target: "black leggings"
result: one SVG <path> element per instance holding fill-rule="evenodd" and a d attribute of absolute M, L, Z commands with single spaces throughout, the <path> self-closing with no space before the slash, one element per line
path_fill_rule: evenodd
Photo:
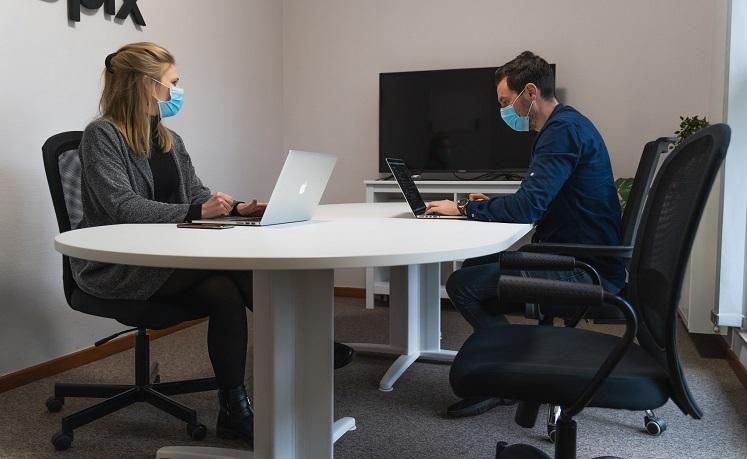
<path fill-rule="evenodd" d="M 180 303 L 194 307 L 206 309 L 209 316 L 208 335 L 208 351 L 219 388 L 228 389 L 243 384 L 246 363 L 247 335 L 246 308 L 252 309 L 252 272 L 185 270 L 176 270 L 150 299 L 154 301 L 166 301 L 172 303 Z"/>

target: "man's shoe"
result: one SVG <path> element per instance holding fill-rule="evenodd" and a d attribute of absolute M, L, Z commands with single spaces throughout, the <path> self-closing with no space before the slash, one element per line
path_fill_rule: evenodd
<path fill-rule="evenodd" d="M 219 389 L 218 393 L 220 405 L 220 410 L 216 427 L 216 433 L 218 437 L 231 439 L 240 438 L 247 442 L 250 448 L 253 448 L 253 443 L 254 439 L 253 432 L 253 411 L 244 386 L 243 384 L 231 389 Z"/>
<path fill-rule="evenodd" d="M 498 406 L 513 405 L 517 401 L 492 397 L 481 397 L 479 398 L 470 398 L 461 400 L 458 402 L 451 405 L 447 408 L 447 414 L 449 417 L 456 418 L 474 416 L 484 413 Z"/>
<path fill-rule="evenodd" d="M 355 353 L 354 349 L 342 343 L 334 342 L 334 369 L 339 369 L 349 364 L 354 359 Z"/>

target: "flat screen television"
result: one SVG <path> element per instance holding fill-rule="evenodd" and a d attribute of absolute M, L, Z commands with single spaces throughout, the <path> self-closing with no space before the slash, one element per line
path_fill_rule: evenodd
<path fill-rule="evenodd" d="M 520 172 L 528 169 L 532 144 L 536 132 L 515 132 L 501 120 L 496 94 L 494 75 L 496 67 L 388 73 L 381 73 L 379 80 L 379 172 L 388 173 L 385 157 L 401 158 L 412 172 Z"/>

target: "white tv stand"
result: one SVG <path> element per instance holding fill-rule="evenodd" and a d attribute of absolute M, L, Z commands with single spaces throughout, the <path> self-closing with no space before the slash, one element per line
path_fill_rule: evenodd
<path fill-rule="evenodd" d="M 469 193 L 480 192 L 488 195 L 513 194 L 518 190 L 521 181 L 484 181 L 462 180 L 421 180 L 415 182 L 424 199 L 428 201 L 442 199 L 458 200 L 468 197 Z M 366 191 L 366 202 L 401 202 L 405 200 L 395 180 L 364 180 Z M 366 268 L 366 308 L 371 310 L 374 306 L 374 294 L 380 294 L 389 295 L 389 268 Z M 442 263 L 441 270 L 441 278 L 444 279 L 459 266 L 459 262 Z M 441 297 L 446 298 L 445 288 L 441 286 Z"/>

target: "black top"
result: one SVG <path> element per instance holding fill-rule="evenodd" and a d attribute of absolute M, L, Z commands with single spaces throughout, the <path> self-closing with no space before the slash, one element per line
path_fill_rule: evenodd
<path fill-rule="evenodd" d="M 178 171 L 171 152 L 163 152 L 158 139 L 158 133 L 157 128 L 160 118 L 158 117 L 151 117 L 151 154 L 149 159 L 149 163 L 153 177 L 154 189 L 154 200 L 159 202 L 170 203 L 172 202 L 179 185 L 179 178 Z M 184 220 L 188 221 L 201 218 L 201 204 L 192 204 Z"/>

